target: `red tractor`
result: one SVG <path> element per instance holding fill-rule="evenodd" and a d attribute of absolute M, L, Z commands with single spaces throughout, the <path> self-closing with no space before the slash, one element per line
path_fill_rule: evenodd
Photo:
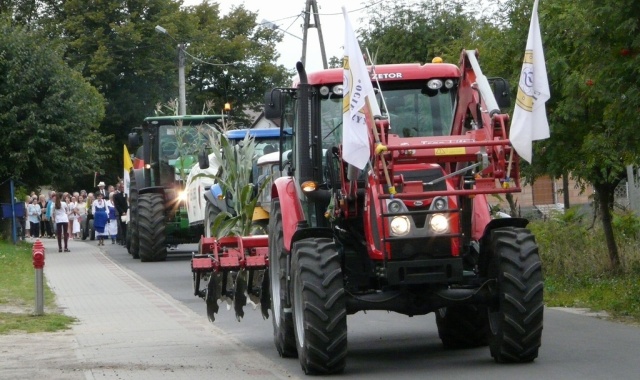
<path fill-rule="evenodd" d="M 509 117 L 501 113 L 497 103 L 509 102 L 506 81 L 489 81 L 480 70 L 476 51 L 463 51 L 459 66 L 444 63 L 377 65 L 371 73 L 382 113 L 370 129 L 371 157 L 365 170 L 357 170 L 342 159 L 343 69 L 331 69 L 309 74 L 298 64 L 299 78 L 295 87 L 274 89 L 266 96 L 265 115 L 281 127 L 293 130 L 293 150 L 282 156 L 283 176 L 274 181 L 267 251 L 256 248 L 256 237 L 246 241 L 251 248 L 238 249 L 244 238 L 236 238 L 233 255 L 257 264 L 252 269 L 265 271 L 259 284 L 240 284 L 239 288 L 266 302 L 270 299 L 276 348 L 281 356 L 298 356 L 305 374 L 329 374 L 344 371 L 347 355 L 347 315 L 366 310 L 387 310 L 411 316 L 435 313 L 440 338 L 447 349 L 489 345 L 492 357 L 498 362 L 532 362 L 538 355 L 543 325 L 543 279 L 537 244 L 524 218 L 492 219 L 486 195 L 520 192 L 518 160 L 508 139 Z M 194 274 L 225 272 L 221 265 L 226 250 L 210 246 L 194 258 Z M 207 290 L 195 291 L 206 299 Z M 242 265 L 235 265 L 232 270 L 242 272 Z"/>

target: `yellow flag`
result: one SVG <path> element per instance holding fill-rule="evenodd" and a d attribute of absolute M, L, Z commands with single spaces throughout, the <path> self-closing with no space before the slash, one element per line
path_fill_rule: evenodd
<path fill-rule="evenodd" d="M 132 164 L 131 158 L 126 145 L 124 145 L 124 160 L 123 158 L 124 166 L 124 172 L 123 176 L 124 182 L 124 191 L 127 196 L 129 195 L 130 187 L 130 172 L 133 167 L 133 162 Z"/>

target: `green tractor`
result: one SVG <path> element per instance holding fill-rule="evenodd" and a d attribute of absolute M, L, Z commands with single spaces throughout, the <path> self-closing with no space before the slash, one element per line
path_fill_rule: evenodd
<path fill-rule="evenodd" d="M 211 129 L 217 128 L 224 123 L 225 115 L 184 115 L 174 116 L 146 117 L 141 126 L 135 128 L 128 136 L 128 146 L 131 152 L 136 152 L 131 177 L 129 201 L 130 207 L 127 240 L 127 249 L 132 256 L 144 262 L 165 261 L 167 254 L 167 248 L 182 244 L 197 243 L 204 232 L 202 225 L 190 225 L 185 204 L 185 184 L 190 170 L 197 161 L 197 153 L 208 140 Z"/>

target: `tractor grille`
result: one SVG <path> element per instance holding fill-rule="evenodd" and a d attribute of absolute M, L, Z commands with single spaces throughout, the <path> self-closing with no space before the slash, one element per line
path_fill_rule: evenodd
<path fill-rule="evenodd" d="M 451 256 L 451 238 L 437 238 L 433 237 L 427 239 L 423 238 L 413 239 L 405 239 L 391 242 L 392 260 L 425 259 L 432 258 L 439 258 Z"/>

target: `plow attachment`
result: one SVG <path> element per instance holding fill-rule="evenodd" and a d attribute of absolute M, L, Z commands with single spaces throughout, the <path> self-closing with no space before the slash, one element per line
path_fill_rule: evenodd
<path fill-rule="evenodd" d="M 198 296 L 204 299 L 207 306 L 207 313 L 209 320 L 213 322 L 216 314 L 219 310 L 219 304 L 225 300 L 229 308 L 233 307 L 238 322 L 244 317 L 244 306 L 248 304 L 256 308 L 260 305 L 263 317 L 268 319 L 268 311 L 270 302 L 268 283 L 268 239 L 266 235 L 255 236 L 214 238 L 201 238 L 198 254 L 192 255 L 191 264 L 193 276 L 194 295 Z"/>

